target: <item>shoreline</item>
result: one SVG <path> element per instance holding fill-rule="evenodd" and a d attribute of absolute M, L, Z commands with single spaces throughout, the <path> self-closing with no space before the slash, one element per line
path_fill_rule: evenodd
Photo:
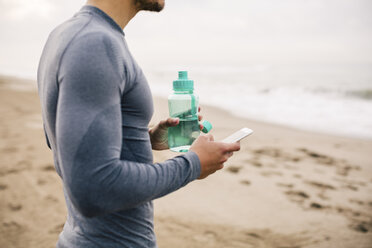
<path fill-rule="evenodd" d="M 310 130 L 305 128 L 297 127 L 292 126 L 278 123 L 266 121 L 261 120 L 253 119 L 238 115 L 226 109 L 221 108 L 218 106 L 207 104 L 201 104 L 201 109 L 205 107 L 209 109 L 213 109 L 214 112 L 219 112 L 241 120 L 247 122 L 254 123 L 254 125 L 270 126 L 275 127 L 282 129 L 286 129 L 291 130 L 295 132 L 302 132 L 319 136 L 327 136 L 330 138 L 339 138 L 350 139 L 360 141 L 372 141 L 372 138 L 365 137 L 351 136 L 325 132 L 316 130 Z M 162 96 L 154 95 L 155 102 L 167 101 L 167 98 Z"/>
<path fill-rule="evenodd" d="M 359 140 L 366 141 L 372 141 L 372 137 L 365 137 L 341 134 L 341 133 L 332 132 L 306 128 L 296 127 L 289 125 L 278 123 L 274 121 L 271 122 L 257 119 L 253 119 L 243 116 L 234 113 L 234 112 L 224 108 L 206 103 L 201 105 L 201 107 L 206 107 L 221 112 L 226 113 L 231 116 L 244 120 L 248 122 L 256 123 L 258 125 L 265 125 L 274 126 L 285 129 L 291 129 L 295 131 L 301 132 L 305 132 L 316 135 L 322 135 L 337 138 L 343 138 Z M 0 75 L 0 83 L 1 81 L 5 82 L 5 87 L 14 89 L 16 90 L 37 91 L 37 86 L 35 80 L 9 75 Z M 166 97 L 158 95 L 153 95 L 153 99 L 160 99 L 154 101 L 160 101 L 167 100 Z M 8 83 L 11 81 L 13 83 Z"/>
<path fill-rule="evenodd" d="M 273 124 L 244 119 L 212 106 L 202 105 L 201 114 L 214 125 L 212 133 L 216 140 L 222 139 L 245 125 L 256 132 L 241 142 L 241 149 L 225 164 L 225 168 L 204 180 L 196 180 L 180 190 L 154 201 L 155 209 L 155 226 L 159 247 L 165 248 L 178 247 L 214 248 L 219 247 L 299 247 L 303 248 L 354 247 L 370 248 L 372 237 L 372 175 L 371 156 L 372 141 L 307 132 Z M 46 145 L 42 127 L 40 106 L 36 88 L 25 90 L 6 87 L 16 81 L 22 85 L 22 79 L 5 78 L 0 76 L 0 164 L 0 197 L 5 200 L 0 202 L 0 247 L 16 247 L 45 248 L 54 246 L 66 217 L 66 210 L 61 181 L 54 169 L 52 154 Z M 168 117 L 167 99 L 154 97 L 155 114 L 149 125 L 154 125 L 160 120 Z M 154 162 L 160 162 L 171 158 L 179 154 L 168 151 L 154 151 Z"/>

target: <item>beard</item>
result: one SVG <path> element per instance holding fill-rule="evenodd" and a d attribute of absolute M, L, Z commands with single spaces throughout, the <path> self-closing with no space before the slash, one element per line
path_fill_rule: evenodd
<path fill-rule="evenodd" d="M 164 5 L 164 0 L 134 0 L 134 2 L 139 12 L 141 10 L 156 12 L 160 12 L 163 9 L 165 4 Z"/>

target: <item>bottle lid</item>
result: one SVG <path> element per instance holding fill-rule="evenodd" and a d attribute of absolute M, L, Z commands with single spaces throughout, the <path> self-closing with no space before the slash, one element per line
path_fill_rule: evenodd
<path fill-rule="evenodd" d="M 186 71 L 179 71 L 178 74 L 178 79 L 173 81 L 173 90 L 178 91 L 189 91 L 194 89 L 194 81 L 189 79 L 188 78 L 188 72 Z"/>
<path fill-rule="evenodd" d="M 205 133 L 207 133 L 213 128 L 211 123 L 209 121 L 205 120 L 203 121 L 202 121 L 201 125 L 202 123 L 203 127 L 202 132 Z"/>

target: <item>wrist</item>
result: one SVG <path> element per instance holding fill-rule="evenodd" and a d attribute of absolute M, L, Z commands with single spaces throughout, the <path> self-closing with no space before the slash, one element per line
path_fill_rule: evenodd
<path fill-rule="evenodd" d="M 190 151 L 186 153 L 185 156 L 190 157 L 188 158 L 192 161 L 193 171 L 193 179 L 196 179 L 200 177 L 201 175 L 202 168 L 201 163 L 201 161 L 198 154 L 195 152 L 191 150 L 188 150 Z"/>

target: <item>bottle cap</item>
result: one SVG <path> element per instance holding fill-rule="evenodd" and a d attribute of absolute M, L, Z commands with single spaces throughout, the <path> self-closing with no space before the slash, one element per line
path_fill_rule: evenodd
<path fill-rule="evenodd" d="M 188 78 L 188 72 L 186 71 L 179 71 L 178 74 L 178 79 L 173 81 L 173 90 L 178 91 L 189 91 L 194 89 L 194 81 L 189 79 Z"/>
<path fill-rule="evenodd" d="M 205 133 L 207 133 L 213 128 L 211 123 L 208 121 L 204 120 L 205 121 L 202 121 L 201 125 L 202 123 L 203 127 L 202 132 Z"/>

